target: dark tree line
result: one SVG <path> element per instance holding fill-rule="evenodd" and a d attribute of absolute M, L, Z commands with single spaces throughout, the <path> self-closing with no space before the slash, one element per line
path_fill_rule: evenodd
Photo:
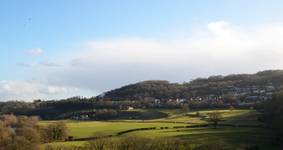
<path fill-rule="evenodd" d="M 282 91 L 275 93 L 272 100 L 265 104 L 265 117 L 267 122 L 273 130 L 274 135 L 276 136 L 276 140 L 277 142 L 282 144 L 283 142 L 283 91 Z"/>
<path fill-rule="evenodd" d="M 12 101 L 0 103 L 0 114 L 10 114 L 12 113 L 16 115 L 38 116 L 42 119 L 66 119 L 83 116 L 84 115 L 88 115 L 89 119 L 94 120 L 101 120 L 114 119 L 126 115 L 123 111 L 128 109 L 128 107 L 141 108 L 182 108 L 182 105 L 170 102 L 163 101 L 157 105 L 153 99 L 146 99 L 142 101 L 117 101 L 103 100 L 95 98 L 90 98 L 74 97 L 68 99 L 56 101 L 39 101 L 39 100 L 32 102 Z"/>

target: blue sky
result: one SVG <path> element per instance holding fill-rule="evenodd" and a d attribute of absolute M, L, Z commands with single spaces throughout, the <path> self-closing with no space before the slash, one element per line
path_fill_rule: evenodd
<path fill-rule="evenodd" d="M 58 98 L 63 98 L 76 95 L 89 96 L 96 95 L 104 91 L 130 83 L 142 80 L 161 79 L 177 82 L 188 81 L 199 76 L 203 77 L 215 74 L 244 73 L 250 73 L 265 69 L 283 69 L 283 63 L 278 59 L 281 54 L 281 47 L 282 29 L 283 1 L 277 0 L 194 0 L 87 0 L 80 1 L 59 0 L 2 0 L 0 4 L 0 49 L 1 53 L 0 58 L 0 100 L 17 99 L 29 100 L 37 98 L 49 99 Z"/>

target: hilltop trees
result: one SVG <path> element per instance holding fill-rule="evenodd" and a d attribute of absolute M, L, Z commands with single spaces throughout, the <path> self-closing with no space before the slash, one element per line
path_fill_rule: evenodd
<path fill-rule="evenodd" d="M 147 97 L 148 98 L 166 99 L 171 98 L 177 98 L 182 97 L 183 93 L 181 92 L 183 91 L 185 86 L 181 84 L 176 84 L 170 83 L 167 81 L 155 80 L 151 80 L 153 81 L 148 81 L 140 82 L 138 83 L 125 86 L 118 89 L 107 92 L 106 94 L 102 97 L 106 99 L 117 100 L 142 100 Z"/>
<path fill-rule="evenodd" d="M 102 96 L 97 98 L 102 98 L 115 101 L 122 100 L 140 100 L 146 97 L 150 97 L 154 99 L 168 99 L 185 98 L 189 98 L 192 96 L 198 96 L 214 94 L 215 95 L 219 95 L 223 94 L 225 87 L 230 87 L 253 86 L 263 86 L 270 85 L 279 86 L 283 85 L 283 70 L 269 70 L 251 74 L 234 74 L 226 76 L 213 76 L 206 78 L 199 78 L 187 83 L 186 82 L 182 84 L 176 83 L 171 83 L 167 81 L 159 80 L 155 80 L 139 82 L 135 84 L 132 84 L 107 92 Z M 238 101 L 232 95 L 226 98 L 227 102 L 228 103 L 232 104 Z"/>

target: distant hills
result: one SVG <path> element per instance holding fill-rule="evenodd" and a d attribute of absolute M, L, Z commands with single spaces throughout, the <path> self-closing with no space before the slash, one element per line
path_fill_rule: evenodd
<path fill-rule="evenodd" d="M 283 88 L 283 70 L 269 70 L 265 71 L 262 71 L 255 74 L 236 74 L 225 76 L 213 76 L 206 78 L 199 78 L 187 83 L 171 83 L 167 81 L 159 80 L 144 81 L 124 86 L 120 88 L 109 91 L 99 96 L 89 98 L 79 97 L 75 97 L 59 100 L 50 100 L 48 101 L 36 100 L 32 102 L 16 101 L 0 102 L 0 114 L 11 114 L 20 115 L 39 116 L 44 119 L 68 119 L 72 118 L 83 119 L 87 116 L 87 120 L 100 120 L 118 118 L 125 116 L 130 116 L 135 112 L 130 112 L 131 114 L 125 114 L 124 110 L 133 109 L 152 109 L 159 108 L 171 109 L 180 108 L 186 110 L 190 109 L 211 108 L 228 108 L 233 107 L 242 108 L 261 107 L 262 102 L 267 102 L 272 99 L 273 93 Z M 140 114 L 135 114 L 134 116 L 142 115 Z"/>
<path fill-rule="evenodd" d="M 171 83 L 167 81 L 159 80 L 155 80 L 139 82 L 134 84 L 127 85 L 120 88 L 109 91 L 97 97 L 100 98 L 118 101 L 121 100 L 140 100 L 148 98 L 161 99 L 167 99 L 186 98 L 186 99 L 198 97 L 218 96 L 229 95 L 239 96 L 240 94 L 251 93 L 246 96 L 260 96 L 260 92 L 271 95 L 269 93 L 280 88 L 283 86 L 283 70 L 267 70 L 252 74 L 233 74 L 225 76 L 218 75 L 216 76 L 211 76 L 207 78 L 198 78 L 189 82 L 183 83 Z"/>

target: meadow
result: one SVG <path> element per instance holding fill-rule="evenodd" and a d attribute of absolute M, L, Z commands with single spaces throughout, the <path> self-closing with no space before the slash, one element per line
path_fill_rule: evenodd
<path fill-rule="evenodd" d="M 220 143 L 224 143 L 233 145 L 236 147 L 246 144 L 253 145 L 259 145 L 261 149 L 271 149 L 274 147 L 271 143 L 272 138 L 269 130 L 261 127 L 265 125 L 259 121 L 260 113 L 254 110 L 244 109 L 203 110 L 194 110 L 187 112 L 177 109 L 171 110 L 162 109 L 160 110 L 134 110 L 137 111 L 148 111 L 148 116 L 162 113 L 166 113 L 167 117 L 163 118 L 143 120 L 122 120 L 100 121 L 77 121 L 65 120 L 70 134 L 74 139 L 110 135 L 112 139 L 117 139 L 124 137 L 131 137 L 156 138 L 176 138 L 187 141 L 194 144 Z M 216 111 L 219 112 L 223 118 L 219 125 L 216 129 L 211 126 L 199 127 L 194 127 L 197 125 L 205 125 L 209 124 L 208 115 L 209 114 Z M 89 141 L 68 141 L 64 142 L 50 143 L 46 145 L 61 146 L 82 146 Z M 156 128 L 151 130 L 134 131 L 119 135 L 119 132 L 140 128 Z M 41 121 L 42 125 L 50 123 L 50 121 Z M 191 129 L 190 126 L 194 126 Z"/>

